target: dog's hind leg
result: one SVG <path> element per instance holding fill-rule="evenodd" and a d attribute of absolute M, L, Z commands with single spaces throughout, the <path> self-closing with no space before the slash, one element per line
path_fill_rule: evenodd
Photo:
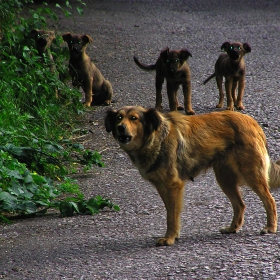
<path fill-rule="evenodd" d="M 225 83 L 225 87 L 227 99 L 227 110 L 235 111 L 234 110 L 234 101 L 232 96 L 232 92 L 231 92 L 233 87 L 233 83 L 232 79 L 226 79 Z"/>
<path fill-rule="evenodd" d="M 178 106 L 179 108 L 179 103 L 177 97 L 177 92 L 179 88 L 179 85 L 172 83 L 167 82 L 167 93 L 169 101 L 169 105 L 170 111 L 177 111 Z"/>
<path fill-rule="evenodd" d="M 231 93 L 234 104 L 234 105 L 238 105 L 236 103 L 236 93 L 237 85 L 237 81 L 234 80 L 232 84 L 232 86 Z"/>
<path fill-rule="evenodd" d="M 163 108 L 162 105 L 162 85 L 164 82 L 164 76 L 160 75 L 156 75 L 156 104 L 155 106 L 156 110 L 160 111 L 161 112 Z"/>
<path fill-rule="evenodd" d="M 223 76 L 217 75 L 216 76 L 216 81 L 219 92 L 219 102 L 216 106 L 216 108 L 221 108 L 223 107 L 224 99 L 224 94 L 222 85 L 223 81 Z"/>
<path fill-rule="evenodd" d="M 229 199 L 232 205 L 233 211 L 234 213 L 232 221 L 230 226 L 220 229 L 220 233 L 235 233 L 242 227 L 244 220 L 245 205 L 242 199 L 238 186 L 237 177 L 233 170 L 228 166 L 225 165 L 218 162 L 213 167 L 216 177 L 218 184 Z"/>
<path fill-rule="evenodd" d="M 238 94 L 236 102 L 236 106 L 238 110 L 243 110 L 245 108 L 242 103 L 244 93 L 245 83 L 245 79 L 240 79 L 238 85 Z"/>
<path fill-rule="evenodd" d="M 275 201 L 270 192 L 268 184 L 265 178 L 258 178 L 259 176 L 258 175 L 253 178 L 252 179 L 252 174 L 251 172 L 249 179 L 250 180 L 251 178 L 251 182 L 247 180 L 246 179 L 247 183 L 252 189 L 259 197 L 263 203 L 266 211 L 267 217 L 267 225 L 261 230 L 261 234 L 271 233 L 275 233 L 277 230 L 277 210 Z"/>

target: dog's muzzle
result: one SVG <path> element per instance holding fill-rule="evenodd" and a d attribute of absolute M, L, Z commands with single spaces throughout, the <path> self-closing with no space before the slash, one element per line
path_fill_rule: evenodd
<path fill-rule="evenodd" d="M 37 40 L 38 47 L 39 46 L 42 48 L 46 46 L 47 44 L 47 40 L 45 38 L 41 37 L 38 39 Z"/>
<path fill-rule="evenodd" d="M 228 52 L 230 58 L 234 60 L 237 60 L 239 57 L 239 52 L 235 50 L 230 50 L 229 53 Z"/>
<path fill-rule="evenodd" d="M 81 49 L 79 47 L 73 46 L 72 47 L 72 51 L 70 52 L 76 56 L 79 56 L 81 53 Z"/>
<path fill-rule="evenodd" d="M 127 134 L 126 126 L 123 124 L 117 126 L 118 134 L 118 138 L 119 142 L 124 143 L 122 144 L 126 144 L 128 143 L 132 140 L 132 136 L 128 135 Z"/>

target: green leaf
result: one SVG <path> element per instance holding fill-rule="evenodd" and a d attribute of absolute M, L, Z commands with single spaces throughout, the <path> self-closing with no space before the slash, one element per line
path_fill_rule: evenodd
<path fill-rule="evenodd" d="M 8 175 L 13 178 L 17 179 L 21 180 L 19 179 L 23 179 L 23 178 L 19 171 L 17 170 L 12 170 L 8 172 Z"/>
<path fill-rule="evenodd" d="M 24 182 L 25 184 L 32 183 L 33 182 L 33 178 L 29 173 L 28 175 L 24 177 Z"/>
<path fill-rule="evenodd" d="M 84 13 L 83 9 L 78 7 L 77 6 L 77 10 L 80 15 L 83 15 Z"/>
<path fill-rule="evenodd" d="M 116 211 L 120 211 L 120 207 L 117 205 L 113 205 L 113 209 Z"/>
<path fill-rule="evenodd" d="M 17 201 L 16 197 L 7 192 L 1 192 L 0 195 L 0 201 L 2 201 L 4 205 L 3 206 L 2 208 L 5 210 L 12 211 L 16 209 L 17 207 Z"/>

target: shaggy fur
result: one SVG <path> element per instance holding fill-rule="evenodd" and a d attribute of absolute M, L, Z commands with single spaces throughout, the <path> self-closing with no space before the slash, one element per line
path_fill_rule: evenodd
<path fill-rule="evenodd" d="M 50 31 L 33 29 L 33 30 L 30 31 L 29 36 L 34 39 L 38 53 L 42 58 L 43 62 L 45 62 L 45 58 L 44 55 L 46 55 L 49 57 L 50 65 L 50 71 L 54 73 L 56 69 L 53 57 L 50 50 L 50 47 L 52 43 L 55 38 L 55 33 L 54 31 Z"/>
<path fill-rule="evenodd" d="M 147 110 L 141 107 L 125 107 L 118 110 L 108 110 L 105 120 L 105 125 L 107 132 L 112 132 L 113 136 L 118 142 L 120 146 L 128 155 L 143 177 L 155 186 L 165 205 L 167 212 L 167 230 L 165 236 L 156 241 L 158 245 L 172 245 L 180 233 L 180 215 L 183 202 L 184 188 L 186 181 L 192 180 L 202 171 L 212 167 L 216 176 L 217 182 L 232 204 L 234 214 L 230 226 L 220 229 L 220 233 L 236 233 L 243 225 L 245 205 L 240 194 L 238 186 L 246 184 L 257 194 L 264 204 L 267 215 L 267 225 L 262 229 L 261 233 L 275 233 L 277 229 L 277 211 L 275 202 L 268 188 L 275 188 L 280 187 L 280 170 L 279 161 L 275 163 L 271 161 L 268 154 L 265 134 L 255 120 L 249 116 L 236 112 L 226 111 L 194 116 L 187 116 L 177 112 L 163 114 L 154 109 Z"/>
<path fill-rule="evenodd" d="M 221 49 L 225 51 L 225 54 L 221 54 L 216 62 L 215 67 L 215 73 L 213 74 L 204 81 L 204 85 L 205 84 L 214 77 L 216 77 L 217 86 L 219 90 L 219 103 L 215 106 L 222 109 L 224 101 L 224 93 L 222 87 L 223 77 L 225 77 L 225 87 L 227 99 L 227 110 L 234 110 L 234 105 L 239 110 L 245 109 L 242 102 L 244 93 L 245 85 L 245 62 L 243 57 L 247 53 L 251 52 L 251 48 L 247 42 L 242 44 L 238 42 L 230 43 L 231 42 L 226 42 L 222 44 Z M 238 95 L 236 99 L 236 89 L 238 85 Z"/>
<path fill-rule="evenodd" d="M 70 54 L 69 67 L 69 72 L 72 78 L 72 82 L 73 86 L 78 88 L 81 86 L 85 94 L 85 99 L 84 106 L 88 107 L 92 105 L 110 105 L 113 94 L 113 90 L 110 82 L 104 78 L 100 71 L 94 64 L 86 53 L 86 49 L 87 45 L 93 41 L 89 35 L 83 34 L 85 35 L 67 33 L 62 36 L 63 40 L 67 42 Z"/>
<path fill-rule="evenodd" d="M 167 89 L 167 93 L 169 101 L 169 107 L 171 111 L 184 110 L 184 107 L 179 104 L 177 95 L 180 85 L 182 85 L 184 97 L 184 101 L 185 111 L 187 115 L 192 115 L 196 113 L 192 110 L 191 97 L 191 76 L 190 69 L 188 65 L 187 60 L 192 55 L 189 51 L 185 49 L 179 50 L 170 50 L 167 48 L 161 52 L 161 53 L 155 64 L 151 65 L 146 65 L 140 62 L 137 57 L 134 56 L 134 61 L 141 69 L 146 70 L 156 70 L 156 104 L 155 108 L 160 111 L 162 111 L 162 84 L 164 83 L 164 79 L 166 79 Z"/>

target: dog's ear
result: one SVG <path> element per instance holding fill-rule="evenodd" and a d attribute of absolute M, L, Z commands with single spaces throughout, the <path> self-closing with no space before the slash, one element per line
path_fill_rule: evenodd
<path fill-rule="evenodd" d="M 89 36 L 90 35 L 84 34 L 82 38 L 85 43 L 89 43 L 89 44 L 93 42 L 93 39 Z"/>
<path fill-rule="evenodd" d="M 34 29 L 30 31 L 29 35 L 31 38 L 36 39 L 38 36 L 38 30 Z"/>
<path fill-rule="evenodd" d="M 181 60 L 185 61 L 186 60 L 190 57 L 192 57 L 192 54 L 186 49 L 182 49 L 180 52 Z"/>
<path fill-rule="evenodd" d="M 251 48 L 249 44 L 247 43 L 243 43 L 243 47 L 246 52 L 247 53 L 251 52 Z"/>
<path fill-rule="evenodd" d="M 112 109 L 110 109 L 106 112 L 105 121 L 105 127 L 107 132 L 111 132 L 113 129 L 115 121 L 116 111 Z"/>
<path fill-rule="evenodd" d="M 62 37 L 64 41 L 69 42 L 71 40 L 72 36 L 70 32 L 63 34 Z"/>
<path fill-rule="evenodd" d="M 161 119 L 159 115 L 159 113 L 156 109 L 152 108 L 153 109 L 149 109 L 144 113 L 145 127 L 145 131 L 147 135 L 150 135 L 153 131 L 157 130 L 161 123 Z"/>
<path fill-rule="evenodd" d="M 231 44 L 229 43 L 231 42 L 224 42 L 221 47 L 221 50 L 223 50 L 227 52 L 229 49 Z"/>
<path fill-rule="evenodd" d="M 161 51 L 160 56 L 163 61 L 166 61 L 168 57 L 169 52 L 169 48 L 167 46 L 167 48 Z"/>

